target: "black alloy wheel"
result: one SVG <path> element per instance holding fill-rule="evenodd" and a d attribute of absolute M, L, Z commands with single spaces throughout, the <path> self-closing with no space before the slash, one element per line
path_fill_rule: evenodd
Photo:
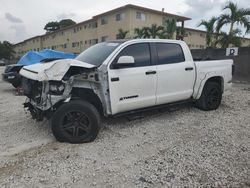
<path fill-rule="evenodd" d="M 60 106 L 56 111 L 52 117 L 51 123 L 52 125 L 52 131 L 56 139 L 61 142 L 78 143 L 84 143 L 93 141 L 97 136 L 99 131 L 100 123 L 100 117 L 99 113 L 95 107 L 91 104 L 85 101 L 77 100 L 75 101 L 71 101 Z"/>

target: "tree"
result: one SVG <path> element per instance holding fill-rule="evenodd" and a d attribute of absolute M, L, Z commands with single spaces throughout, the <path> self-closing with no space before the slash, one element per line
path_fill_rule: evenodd
<path fill-rule="evenodd" d="M 76 23 L 76 22 L 70 19 L 64 19 L 60 21 L 59 20 L 59 24 L 60 28 L 68 27 L 69 26 L 77 24 Z"/>
<path fill-rule="evenodd" d="M 60 29 L 63 28 L 73 25 L 74 25 L 77 23 L 70 19 L 65 19 L 58 22 L 56 21 L 49 22 L 45 25 L 44 30 L 46 30 L 46 32 L 52 32 Z"/>
<path fill-rule="evenodd" d="M 165 26 L 164 30 L 163 35 L 167 36 L 164 38 L 170 39 L 174 39 L 174 33 L 176 32 L 177 28 L 176 23 L 176 19 L 170 19 L 166 20 L 164 26 L 165 24 Z"/>
<path fill-rule="evenodd" d="M 144 37 L 142 38 L 152 38 L 151 35 L 150 31 L 150 27 L 144 27 L 142 28 L 144 32 Z"/>
<path fill-rule="evenodd" d="M 232 2 L 230 2 L 222 9 L 225 10 L 229 10 L 230 12 L 231 13 L 226 13 L 221 15 L 218 20 L 217 31 L 217 32 L 225 25 L 230 25 L 229 35 L 233 35 L 231 34 L 236 31 L 235 30 L 234 26 L 237 24 L 237 26 L 242 25 L 246 30 L 246 34 L 249 33 L 250 33 L 250 22 L 248 16 L 250 16 L 250 9 L 238 8 L 237 4 Z"/>
<path fill-rule="evenodd" d="M 135 38 L 144 38 L 144 29 L 143 28 L 141 29 L 139 28 L 135 28 L 134 31 L 135 34 Z"/>
<path fill-rule="evenodd" d="M 127 35 L 129 32 L 130 31 L 124 31 L 121 29 L 118 30 L 117 39 L 125 39 Z"/>
<path fill-rule="evenodd" d="M 203 26 L 205 27 L 206 31 L 206 43 L 207 47 L 212 47 L 214 46 L 213 41 L 213 37 L 216 29 L 215 24 L 217 20 L 217 18 L 216 17 L 212 17 L 210 20 L 206 21 L 207 20 L 203 20 L 199 23 L 198 27 Z"/>
<path fill-rule="evenodd" d="M 6 59 L 8 60 L 14 58 L 15 51 L 13 50 L 13 46 L 10 42 L 6 41 L 1 42 L 0 40 L 0 59 Z"/>
<path fill-rule="evenodd" d="M 177 27 L 176 30 L 176 39 L 179 40 L 183 40 L 184 38 L 184 36 L 186 32 L 185 28 L 181 27 Z"/>
<path fill-rule="evenodd" d="M 44 30 L 46 30 L 46 32 L 52 32 L 60 29 L 60 24 L 57 22 L 49 22 L 45 25 Z"/>
<path fill-rule="evenodd" d="M 220 34 L 218 34 L 218 38 L 215 43 L 215 45 L 219 45 L 218 44 L 222 47 L 220 48 L 227 48 L 231 45 L 232 45 L 236 47 L 240 47 L 242 44 L 240 37 L 238 35 L 242 34 L 240 33 L 242 32 L 238 29 L 236 29 L 231 32 L 232 33 L 227 34 L 226 32 L 220 32 Z"/>
<path fill-rule="evenodd" d="M 136 28 L 134 29 L 135 37 L 133 38 L 150 38 L 150 33 L 148 32 L 149 28 L 150 27 L 145 27 L 141 28 Z"/>
<path fill-rule="evenodd" d="M 162 26 L 157 26 L 157 24 L 152 24 L 152 26 L 147 28 L 146 31 L 148 31 L 144 34 L 147 34 L 145 35 L 150 37 L 148 38 L 153 38 L 153 39 L 157 38 L 161 38 L 162 36 L 162 32 L 164 31 L 164 27 Z"/>

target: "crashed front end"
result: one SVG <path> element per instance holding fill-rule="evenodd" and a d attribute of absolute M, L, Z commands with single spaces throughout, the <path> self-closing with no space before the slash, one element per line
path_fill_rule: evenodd
<path fill-rule="evenodd" d="M 24 107 L 28 109 L 30 111 L 33 118 L 39 121 L 42 121 L 44 116 L 45 117 L 49 118 L 53 112 L 56 108 L 56 106 L 59 102 L 66 101 L 71 98 L 70 93 L 71 89 L 72 89 L 70 81 L 65 82 L 57 81 L 45 81 L 41 82 L 24 78 L 22 80 L 22 86 L 24 93 L 27 97 L 25 104 L 24 102 Z"/>
<path fill-rule="evenodd" d="M 88 64 L 76 62 L 76 60 L 60 60 L 45 64 L 40 64 L 28 66 L 22 69 L 20 73 L 22 76 L 22 86 L 25 96 L 27 96 L 26 102 L 24 103 L 24 107 L 29 110 L 33 118 L 41 122 L 45 117 L 49 119 L 55 110 L 59 107 L 62 102 L 68 102 L 71 98 L 71 91 L 74 84 L 73 83 L 75 76 L 67 75 L 67 74 L 71 67 L 75 67 L 75 64 L 77 64 L 78 70 L 87 69 L 92 68 Z M 79 75 L 81 75 L 81 71 L 74 73 Z"/>

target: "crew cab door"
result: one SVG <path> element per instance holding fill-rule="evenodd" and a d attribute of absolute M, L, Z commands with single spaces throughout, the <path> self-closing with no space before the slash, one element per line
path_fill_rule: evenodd
<path fill-rule="evenodd" d="M 195 65 L 191 59 L 186 58 L 181 45 L 176 43 L 155 43 L 156 50 L 158 58 L 157 65 L 157 75 L 158 79 L 156 96 L 157 94 L 157 105 L 169 103 L 188 99 L 192 96 L 195 79 Z"/>
<path fill-rule="evenodd" d="M 109 87 L 111 103 L 111 109 L 113 115 L 118 113 L 147 107 L 155 105 L 156 101 L 156 85 L 157 83 L 156 66 L 151 64 L 151 56 L 150 47 L 149 43 L 140 43 L 136 44 L 132 44 L 124 48 L 117 56 L 110 66 L 108 71 L 109 79 Z M 114 64 L 116 64 L 118 59 L 123 56 L 132 56 L 136 62 L 133 65 L 115 68 Z"/>

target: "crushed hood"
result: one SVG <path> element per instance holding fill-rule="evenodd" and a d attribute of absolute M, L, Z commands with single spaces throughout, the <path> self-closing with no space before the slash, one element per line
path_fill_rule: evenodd
<path fill-rule="evenodd" d="M 51 80 L 58 81 L 62 80 L 62 79 L 69 69 L 71 67 L 78 67 L 89 68 L 93 68 L 96 66 L 86 63 L 73 59 L 65 59 L 63 60 L 58 60 L 47 63 L 37 64 L 32 65 L 23 67 L 20 72 L 20 74 L 24 77 L 34 80 L 41 81 L 46 81 Z"/>

